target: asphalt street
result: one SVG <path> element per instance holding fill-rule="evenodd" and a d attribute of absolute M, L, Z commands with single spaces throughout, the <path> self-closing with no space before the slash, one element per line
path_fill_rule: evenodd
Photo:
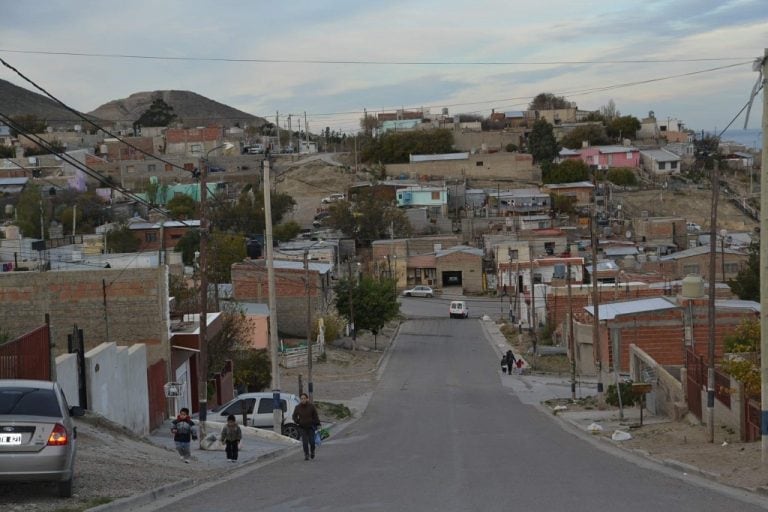
<path fill-rule="evenodd" d="M 595 448 L 532 406 L 520 401 L 513 386 L 506 385 L 497 368 L 497 351 L 488 340 L 478 319 L 447 319 L 447 300 L 438 318 L 423 317 L 403 323 L 376 391 L 361 418 L 319 447 L 316 460 L 306 462 L 299 451 L 217 483 L 202 486 L 174 502 L 160 499 L 151 510 L 182 509 L 188 512 L 230 509 L 255 509 L 265 511 L 330 511 L 377 510 L 440 511 L 511 510 L 592 512 L 620 508 L 625 512 L 680 510 L 712 511 L 737 510 L 748 512 L 764 509 L 712 488 L 698 486 L 619 455 Z M 426 299 L 407 307 L 441 309 Z"/>

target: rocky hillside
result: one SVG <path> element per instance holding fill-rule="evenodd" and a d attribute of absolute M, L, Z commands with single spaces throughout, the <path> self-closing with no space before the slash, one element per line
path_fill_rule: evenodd
<path fill-rule="evenodd" d="M 47 97 L 18 86 L 4 80 L 0 80 L 0 113 L 7 116 L 33 115 L 48 122 L 50 126 L 70 127 L 74 124 L 84 123 L 74 114 Z"/>
<path fill-rule="evenodd" d="M 110 101 L 94 110 L 88 114 L 99 118 L 115 122 L 131 123 L 139 118 L 148 108 L 155 99 L 159 98 L 172 107 L 179 120 L 187 127 L 202 126 L 210 124 L 218 124 L 228 127 L 237 123 L 241 126 L 246 124 L 259 126 L 265 123 L 264 119 L 244 112 L 189 91 L 166 90 L 164 91 L 138 92 L 131 95 L 127 98 Z"/>

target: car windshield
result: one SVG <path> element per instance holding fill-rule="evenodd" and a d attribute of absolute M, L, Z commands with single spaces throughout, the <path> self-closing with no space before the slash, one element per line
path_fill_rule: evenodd
<path fill-rule="evenodd" d="M 0 390 L 0 415 L 25 415 L 55 417 L 60 417 L 61 413 L 57 399 L 53 391 L 48 389 L 22 388 L 4 388 Z"/>

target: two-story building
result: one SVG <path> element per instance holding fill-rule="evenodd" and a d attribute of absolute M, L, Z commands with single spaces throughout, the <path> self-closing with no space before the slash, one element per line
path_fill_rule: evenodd
<path fill-rule="evenodd" d="M 428 209 L 428 213 L 434 215 L 443 215 L 447 214 L 448 194 L 447 188 L 434 186 L 426 187 L 415 186 L 404 188 L 397 190 L 396 197 L 398 207 L 424 207 Z"/>

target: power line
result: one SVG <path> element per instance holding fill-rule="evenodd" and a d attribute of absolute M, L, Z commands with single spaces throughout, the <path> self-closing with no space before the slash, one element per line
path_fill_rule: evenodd
<path fill-rule="evenodd" d="M 281 59 L 247 58 L 194 57 L 109 53 L 50 51 L 22 50 L 0 48 L 0 52 L 8 53 L 85 57 L 171 61 L 227 62 L 238 63 L 297 64 L 348 65 L 356 65 L 389 66 L 393 65 L 414 66 L 499 66 L 522 65 L 562 65 L 585 64 L 618 64 L 663 63 L 704 62 L 742 60 L 750 57 L 722 57 L 678 59 L 651 59 L 588 60 L 518 61 L 439 61 L 373 60 L 337 60 L 315 59 Z"/>

